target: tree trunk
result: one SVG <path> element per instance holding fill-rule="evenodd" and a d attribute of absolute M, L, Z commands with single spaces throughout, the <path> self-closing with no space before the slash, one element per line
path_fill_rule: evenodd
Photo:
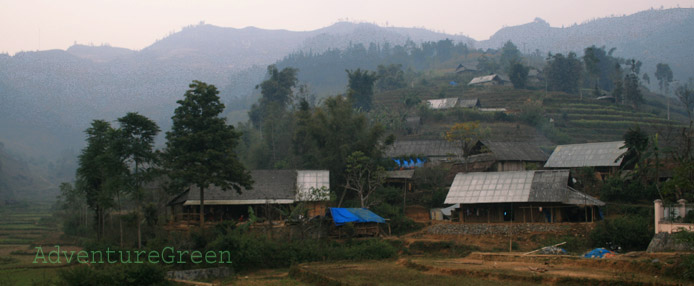
<path fill-rule="evenodd" d="M 199 216 L 200 222 L 200 226 L 204 232 L 204 188 L 200 187 L 200 212 Z"/>

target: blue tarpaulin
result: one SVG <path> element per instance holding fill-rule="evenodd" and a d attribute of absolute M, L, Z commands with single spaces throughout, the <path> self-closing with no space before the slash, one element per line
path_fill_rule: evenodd
<path fill-rule="evenodd" d="M 613 254 L 612 252 L 604 248 L 596 248 L 589 252 L 584 255 L 585 258 L 602 258 L 606 255 L 604 254 Z"/>
<path fill-rule="evenodd" d="M 330 208 L 331 214 L 334 221 L 337 226 L 342 225 L 349 222 L 368 222 L 385 223 L 385 219 L 368 210 L 364 208 Z"/>

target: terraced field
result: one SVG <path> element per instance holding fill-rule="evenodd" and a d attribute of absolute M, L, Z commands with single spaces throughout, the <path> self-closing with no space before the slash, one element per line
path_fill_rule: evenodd
<path fill-rule="evenodd" d="M 518 90 L 508 86 L 471 87 L 465 85 L 449 86 L 441 84 L 435 86 L 425 86 L 389 91 L 376 94 L 373 104 L 378 108 L 404 116 L 421 115 L 416 106 L 406 107 L 405 102 L 408 97 L 423 100 L 446 97 L 458 97 L 464 99 L 478 98 L 483 108 L 506 108 L 508 113 L 518 115 L 525 104 L 532 102 L 541 103 L 542 114 L 554 134 L 546 134 L 548 126 L 536 128 L 523 123 L 516 116 L 516 122 L 503 122 L 494 117 L 494 113 L 484 114 L 469 110 L 464 111 L 460 110 L 431 111 L 430 119 L 425 121 L 415 134 L 400 134 L 400 139 L 429 139 L 442 138 L 442 134 L 452 123 L 469 120 L 478 120 L 492 129 L 492 139 L 503 140 L 535 141 L 542 146 L 557 144 L 557 136 L 561 136 L 561 143 L 578 143 L 620 140 L 627 130 L 636 126 L 652 134 L 658 132 L 661 137 L 676 133 L 677 128 L 683 127 L 686 120 L 686 113 L 675 99 L 670 99 L 670 110 L 671 120 L 667 120 L 667 99 L 661 96 L 646 92 L 644 96 L 645 103 L 635 110 L 630 106 L 595 100 L 585 93 L 583 97 L 559 92 L 546 92 L 542 90 Z"/>
<path fill-rule="evenodd" d="M 35 246 L 52 247 L 57 244 L 61 244 L 61 249 L 68 246 L 60 243 L 59 238 L 60 234 L 57 227 L 51 218 L 50 204 L 38 202 L 32 205 L 16 206 L 4 206 L 0 208 L 0 285 L 31 285 L 35 282 L 46 281 L 55 275 L 61 265 L 47 265 L 33 263 L 35 256 Z"/>

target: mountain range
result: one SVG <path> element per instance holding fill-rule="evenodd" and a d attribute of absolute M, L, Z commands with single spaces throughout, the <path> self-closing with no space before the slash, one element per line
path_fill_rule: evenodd
<path fill-rule="evenodd" d="M 650 10 L 627 16 L 599 19 L 565 28 L 555 28 L 539 18 L 527 24 L 501 29 L 488 40 L 476 41 L 465 36 L 440 33 L 418 28 L 381 27 L 373 24 L 341 22 L 313 31 L 265 30 L 251 27 L 239 29 L 202 24 L 186 27 L 139 51 L 107 46 L 74 45 L 68 49 L 18 53 L 14 55 L 0 54 L 0 142 L 16 160 L 46 165 L 76 155 L 84 144 L 84 131 L 93 119 L 113 120 L 133 110 L 154 119 L 164 131 L 169 128 L 173 110 L 192 80 L 201 80 L 220 87 L 222 100 L 233 110 L 235 100 L 247 98 L 255 93 L 254 86 L 263 80 L 266 66 L 274 63 L 293 52 L 301 51 L 316 53 L 362 44 L 368 47 L 371 43 L 401 45 L 409 41 L 416 43 L 446 39 L 464 43 L 470 47 L 499 49 L 506 41 L 512 41 L 524 52 L 563 52 L 574 51 L 581 55 L 584 48 L 591 45 L 615 47 L 617 56 L 628 58 L 634 57 L 644 62 L 643 71 L 653 74 L 655 63 L 669 63 L 676 77 L 682 81 L 694 75 L 694 15 L 694 9 L 680 9 Z M 64 179 L 69 180 L 71 174 L 66 174 Z"/>

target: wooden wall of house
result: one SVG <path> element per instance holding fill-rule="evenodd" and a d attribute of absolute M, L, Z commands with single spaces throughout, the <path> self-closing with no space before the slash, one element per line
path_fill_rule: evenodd
<path fill-rule="evenodd" d="M 308 213 L 308 217 L 310 218 L 318 216 L 324 216 L 326 212 L 327 206 L 327 202 L 323 202 L 319 201 L 320 202 L 307 202 Z"/>
<path fill-rule="evenodd" d="M 487 204 L 463 205 L 462 208 L 455 210 L 452 216 L 460 222 L 467 223 L 525 223 L 560 222 L 565 222 L 569 220 L 568 212 L 573 208 L 582 210 L 582 208 L 558 204 L 533 204 L 526 203 L 522 204 Z M 574 221 L 581 221 L 581 217 L 575 215 Z"/>
<path fill-rule="evenodd" d="M 519 161 L 498 161 L 500 162 L 496 162 L 494 167 L 495 171 L 499 172 L 514 171 L 523 171 L 525 170 L 525 166 L 523 162 Z"/>

